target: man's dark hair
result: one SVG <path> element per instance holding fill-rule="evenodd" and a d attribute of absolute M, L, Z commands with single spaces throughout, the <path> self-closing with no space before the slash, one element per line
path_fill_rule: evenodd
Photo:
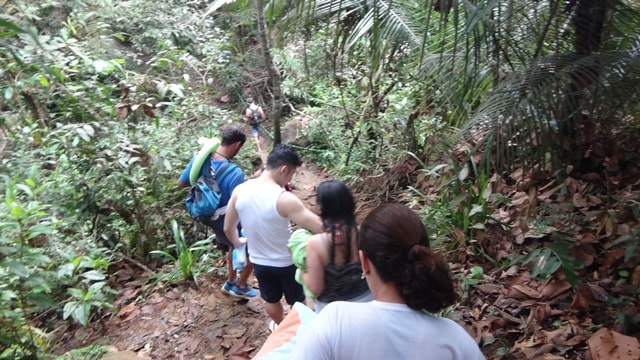
<path fill-rule="evenodd" d="M 231 145 L 239 141 L 240 141 L 243 146 L 246 141 L 246 135 L 243 130 L 235 126 L 229 126 L 224 128 L 222 132 L 222 136 L 221 145 L 226 146 Z"/>
<path fill-rule="evenodd" d="M 277 168 L 284 165 L 291 167 L 300 167 L 302 164 L 302 160 L 298 153 L 296 152 L 294 148 L 286 144 L 277 144 L 274 148 L 270 153 L 267 158 L 266 167 L 272 169 Z"/>

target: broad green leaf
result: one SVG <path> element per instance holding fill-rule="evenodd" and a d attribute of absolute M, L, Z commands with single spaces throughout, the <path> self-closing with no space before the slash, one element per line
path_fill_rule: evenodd
<path fill-rule="evenodd" d="M 75 266 L 71 263 L 67 263 L 58 267 L 57 275 L 60 277 L 72 276 Z"/>
<path fill-rule="evenodd" d="M 211 14 L 226 4 L 232 3 L 236 0 L 215 0 L 209 7 L 202 17 L 204 18 Z"/>
<path fill-rule="evenodd" d="M 94 293 L 95 293 L 101 290 L 106 284 L 106 282 L 105 281 L 101 281 L 93 284 L 89 287 L 89 292 Z"/>
<path fill-rule="evenodd" d="M 83 290 L 75 288 L 69 288 L 68 287 L 67 292 L 75 298 L 78 299 L 84 299 L 85 293 Z"/>
<path fill-rule="evenodd" d="M 113 71 L 113 65 L 109 62 L 104 60 L 98 59 L 99 60 L 94 60 L 92 64 L 96 72 L 100 74 L 107 75 Z"/>
<path fill-rule="evenodd" d="M 17 294 L 12 290 L 4 290 L 0 291 L 0 298 L 3 302 L 6 301 L 12 301 L 12 300 L 17 298 Z"/>
<path fill-rule="evenodd" d="M 21 190 L 27 195 L 30 197 L 34 196 L 33 195 L 33 191 L 32 188 L 23 184 L 16 184 L 16 188 L 17 188 Z"/>
<path fill-rule="evenodd" d="M 182 98 L 184 97 L 183 86 L 179 84 L 171 84 L 169 87 L 169 89 L 179 97 Z"/>
<path fill-rule="evenodd" d="M 465 165 L 461 170 L 458 175 L 458 179 L 461 181 L 465 180 L 469 175 L 470 170 L 468 165 Z"/>
<path fill-rule="evenodd" d="M 484 208 L 483 206 L 478 204 L 474 204 L 472 207 L 472 208 L 469 213 L 469 216 L 472 216 L 476 214 L 481 213 L 483 212 Z"/>
<path fill-rule="evenodd" d="M 84 141 L 89 142 L 91 141 L 91 139 L 89 135 L 88 135 L 84 129 L 80 128 L 76 128 L 76 131 L 78 134 Z"/>
<path fill-rule="evenodd" d="M 87 303 L 80 303 L 74 310 L 72 314 L 72 317 L 79 322 L 82 326 L 86 327 L 88 325 L 91 305 Z"/>
<path fill-rule="evenodd" d="M 94 128 L 90 125 L 88 124 L 84 124 L 82 127 L 89 137 L 94 137 L 95 133 L 95 132 Z"/>
<path fill-rule="evenodd" d="M 63 320 L 67 320 L 72 313 L 78 305 L 78 303 L 74 301 L 70 301 L 66 303 L 63 308 Z"/>
<path fill-rule="evenodd" d="M 37 79 L 42 86 L 49 86 L 49 82 L 48 80 L 45 76 L 41 75 L 37 77 Z"/>
<path fill-rule="evenodd" d="M 47 256 L 43 254 L 30 252 L 32 253 L 29 254 L 24 257 L 28 259 L 34 263 L 38 264 L 46 264 L 51 262 L 51 259 Z"/>
<path fill-rule="evenodd" d="M 92 270 L 82 274 L 83 277 L 90 280 L 104 280 L 106 277 L 106 275 L 100 271 Z"/>
<path fill-rule="evenodd" d="M 14 93 L 14 88 L 12 87 L 7 87 L 4 92 L 4 97 L 6 100 L 10 100 L 13 97 Z"/>
<path fill-rule="evenodd" d="M 53 308 L 58 308 L 59 302 L 55 300 L 52 296 L 46 293 L 40 292 L 32 292 L 27 295 L 28 299 L 40 309 Z"/>
<path fill-rule="evenodd" d="M 20 277 L 26 277 L 30 274 L 28 269 L 21 263 L 14 260 L 9 260 L 5 262 L 5 266 L 9 272 Z"/>

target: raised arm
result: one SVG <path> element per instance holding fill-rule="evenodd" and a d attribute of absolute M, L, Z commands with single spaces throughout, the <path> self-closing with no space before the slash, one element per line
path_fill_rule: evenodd
<path fill-rule="evenodd" d="M 314 234 L 317 234 L 323 232 L 323 227 L 321 218 L 306 207 L 298 197 L 289 191 L 283 191 L 277 201 L 277 210 L 280 215 L 289 219 L 296 224 L 303 228 L 308 230 Z"/>

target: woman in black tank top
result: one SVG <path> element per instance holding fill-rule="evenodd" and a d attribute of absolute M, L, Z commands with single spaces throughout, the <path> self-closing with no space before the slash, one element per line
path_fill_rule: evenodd
<path fill-rule="evenodd" d="M 317 313 L 327 303 L 340 300 L 345 301 L 371 301 L 371 295 L 366 282 L 361 276 L 361 265 L 358 257 L 357 240 L 358 229 L 355 219 L 355 200 L 350 190 L 343 182 L 336 180 L 330 180 L 321 183 L 318 187 L 317 194 L 317 202 L 325 228 L 325 232 L 311 237 L 307 245 L 306 254 L 306 271 L 302 275 L 307 288 L 316 296 L 316 309 Z"/>

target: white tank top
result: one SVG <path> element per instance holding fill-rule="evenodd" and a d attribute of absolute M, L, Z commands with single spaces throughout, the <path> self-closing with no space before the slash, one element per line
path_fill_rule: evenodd
<path fill-rule="evenodd" d="M 288 241 L 291 235 L 291 225 L 289 220 L 279 215 L 276 206 L 278 198 L 285 190 L 277 184 L 269 184 L 253 179 L 235 187 L 237 188 L 233 191 L 237 193 L 236 206 L 242 226 L 246 234 L 250 261 L 255 264 L 266 266 L 285 267 L 293 264 L 292 258 L 288 248 Z"/>

